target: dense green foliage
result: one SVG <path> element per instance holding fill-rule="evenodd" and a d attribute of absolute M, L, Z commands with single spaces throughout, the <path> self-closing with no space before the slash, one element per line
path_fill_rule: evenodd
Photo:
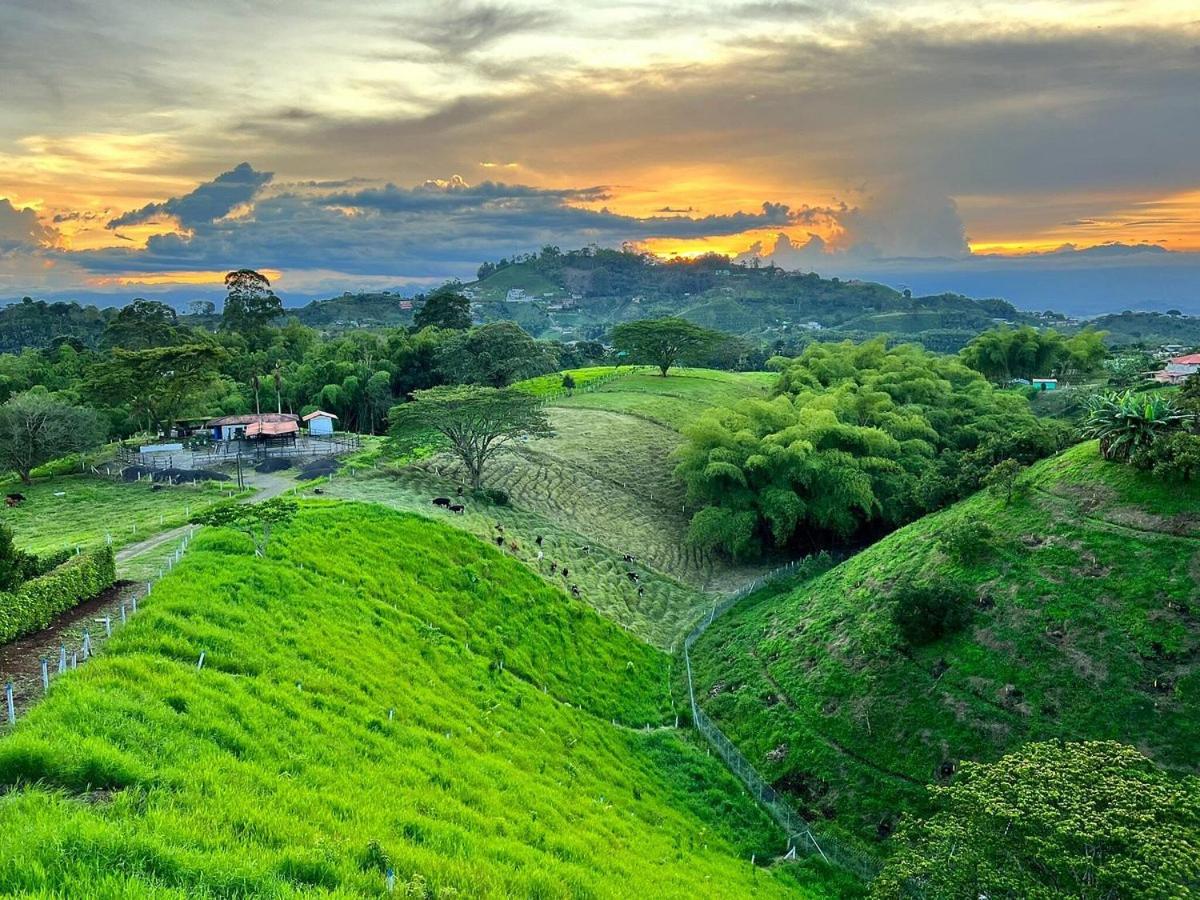
<path fill-rule="evenodd" d="M 1031 743 L 989 765 L 966 763 L 950 785 L 932 787 L 936 814 L 902 829 L 899 851 L 873 885 L 874 898 L 911 897 L 910 884 L 929 897 L 988 897 L 994 900 L 1050 900 L 1054 898 L 1156 898 L 1193 896 L 1200 888 L 1200 779 L 1168 777 L 1134 748 L 1111 742 L 1063 743 Z"/>
<path fill-rule="evenodd" d="M 454 290 L 439 290 L 430 294 L 414 316 L 413 325 L 419 330 L 428 327 L 433 327 L 456 330 L 469 329 L 472 323 L 469 299 Z"/>
<path fill-rule="evenodd" d="M 1063 382 L 1088 376 L 1098 371 L 1107 355 L 1103 332 L 1085 329 L 1067 338 L 1052 329 L 1039 330 L 1028 325 L 1015 329 L 1004 327 L 983 332 L 970 341 L 960 354 L 964 362 L 997 384 L 1003 385 L 1014 379 L 1030 380 L 1037 377 L 1055 376 Z"/>
<path fill-rule="evenodd" d="M 4 643 L 47 626 L 57 615 L 99 594 L 111 586 L 116 578 L 114 557 L 111 548 L 105 546 L 85 551 L 71 557 L 56 568 L 27 581 L 8 592 L 0 592 L 0 643 Z"/>
<path fill-rule="evenodd" d="M 701 896 L 705 895 L 784 896 L 786 875 L 753 868 L 747 860 L 780 852 L 780 839 L 721 765 L 664 724 L 674 721 L 665 687 L 668 657 L 631 638 L 517 564 L 452 529 L 369 506 L 342 504 L 306 509 L 273 540 L 264 559 L 252 556 L 247 539 L 231 531 L 202 531 L 185 559 L 87 667 L 65 676 L 0 745 L 0 890 L 78 896 L 183 897 L 383 894 L 387 868 L 395 873 L 397 894 L 413 897 Z"/>
<path fill-rule="evenodd" d="M 1163 768 L 1199 775 L 1194 748 L 1200 744 L 1200 620 L 1197 616 L 1196 567 L 1200 555 L 1199 490 L 1195 481 L 1171 485 L 1137 468 L 1103 460 L 1093 441 L 1033 466 L 1027 476 L 1031 489 L 1005 506 L 1005 497 L 986 491 L 899 530 L 816 579 L 789 590 L 781 584 L 747 600 L 714 624 L 691 651 L 692 668 L 703 707 L 771 781 L 810 813 L 868 841 L 888 836 L 899 819 L 931 810 L 924 784 L 949 779 L 961 760 L 994 761 L 1025 742 L 1055 738 L 1118 741 L 1136 746 Z M 897 627 L 896 606 L 909 584 L 959 584 L 972 610 L 967 625 L 931 642 L 912 647 Z M 983 534 L 962 535 L 985 522 Z"/>
<path fill-rule="evenodd" d="M 1085 438 L 1098 439 L 1101 453 L 1107 459 L 1128 462 L 1151 447 L 1159 439 L 1181 426 L 1184 418 L 1171 398 L 1161 394 L 1136 394 L 1128 391 L 1120 393 L 1101 393 L 1089 398 L 1082 434 Z"/>
<path fill-rule="evenodd" d="M 774 397 L 711 410 L 683 431 L 689 440 L 678 455 L 677 475 L 687 484 L 689 502 L 702 507 L 692 519 L 691 538 L 699 547 L 717 548 L 736 557 L 755 556 L 767 548 L 814 542 L 829 534 L 844 539 L 868 528 L 892 528 L 977 488 L 996 462 L 1009 458 L 1032 462 L 1059 447 L 1063 430 L 1035 419 L 1023 397 L 993 390 L 982 377 L 952 358 L 936 356 L 910 344 L 887 350 L 882 339 L 862 344 L 813 345 L 796 359 L 777 361 L 781 371 Z"/>
<path fill-rule="evenodd" d="M 0 403 L 0 471 L 13 471 L 26 484 L 30 483 L 32 470 L 56 458 L 95 447 L 105 438 L 104 429 L 97 415 L 90 409 L 74 405 L 42 389 L 32 389 Z"/>

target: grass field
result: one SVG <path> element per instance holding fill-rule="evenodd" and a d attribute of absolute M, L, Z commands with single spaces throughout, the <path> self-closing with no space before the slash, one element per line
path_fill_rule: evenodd
<path fill-rule="evenodd" d="M 309 504 L 292 524 L 277 532 L 264 559 L 253 558 L 248 539 L 231 531 L 205 530 L 136 616 L 107 643 L 101 656 L 56 681 L 49 696 L 0 741 L 0 891 L 9 896 L 213 897 L 222 896 L 382 896 L 388 868 L 394 871 L 400 897 L 845 896 L 845 884 L 821 892 L 804 872 L 749 865 L 781 851 L 782 841 L 719 763 L 669 726 L 675 715 L 667 690 L 669 659 L 547 585 L 529 570 L 456 530 L 367 504 Z"/>
<path fill-rule="evenodd" d="M 496 535 L 494 524 L 500 522 L 519 548 L 515 554 L 560 584 L 579 584 L 582 600 L 659 647 L 672 647 L 712 603 L 714 595 L 733 589 L 759 575 L 769 564 L 736 567 L 686 546 L 688 518 L 683 491 L 672 475 L 672 455 L 682 438 L 668 422 L 682 423 L 708 404 L 761 393 L 775 377 L 770 373 L 731 373 L 690 370 L 667 378 L 634 373 L 604 383 L 593 391 L 555 400 L 546 408 L 556 433 L 553 437 L 528 442 L 497 460 L 486 482 L 511 494 L 509 508 L 467 500 L 468 514 L 454 518 L 429 506 L 434 496 L 454 494 L 455 465 L 447 457 L 419 460 L 396 473 L 364 470 L 352 477 L 340 476 L 321 488 L 330 496 L 375 502 L 442 518 L 489 541 Z M 566 580 L 550 573 L 550 562 L 566 565 L 572 575 Z M 534 539 L 539 533 L 546 541 L 540 566 Z M 635 570 L 641 578 L 642 596 L 625 573 Z M 636 566 L 622 561 L 626 553 L 638 557 Z"/>
<path fill-rule="evenodd" d="M 84 546 L 103 543 L 110 535 L 115 548 L 186 522 L 189 515 L 229 497 L 230 486 L 222 482 L 197 485 L 163 485 L 157 490 L 148 482 L 128 484 L 86 475 L 55 477 L 35 482 L 32 486 L 9 485 L 9 490 L 18 490 L 26 496 L 26 502 L 15 508 L 0 507 L 0 521 L 12 528 L 17 546 L 34 553 L 46 553 L 65 547 Z"/>
<path fill-rule="evenodd" d="M 570 374 L 575 383 L 576 389 L 582 389 L 603 379 L 615 376 L 622 376 L 631 371 L 628 367 L 623 368 L 614 366 L 596 366 L 561 371 L 523 380 L 515 383 L 514 387 L 539 397 L 557 395 L 563 391 L 562 382 L 565 375 Z"/>
<path fill-rule="evenodd" d="M 925 784 L 949 777 L 960 759 L 994 760 L 1021 743 L 1058 737 L 1117 740 L 1134 745 L 1170 771 L 1198 772 L 1200 735 L 1200 541 L 1194 535 L 1200 484 L 1163 486 L 1148 474 L 1101 460 L 1093 442 L 1036 465 L 1032 473 L 1035 489 L 1008 507 L 995 495 L 982 494 L 904 528 L 813 581 L 795 588 L 775 587 L 749 599 L 715 624 L 692 650 L 692 664 L 703 705 L 754 763 L 806 809 L 869 841 L 887 835 L 902 814 L 926 809 Z M 905 646 L 892 620 L 894 586 L 909 580 L 951 579 L 967 590 L 973 619 L 958 633 L 916 648 Z M 984 522 L 992 532 L 983 553 L 964 562 L 948 534 Z"/>

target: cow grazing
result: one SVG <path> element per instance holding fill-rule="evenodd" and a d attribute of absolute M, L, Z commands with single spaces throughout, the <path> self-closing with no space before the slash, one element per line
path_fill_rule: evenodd
<path fill-rule="evenodd" d="M 564 566 L 562 569 L 562 577 L 566 580 L 569 576 L 569 572 L 568 568 Z"/>
<path fill-rule="evenodd" d="M 629 563 L 633 563 L 637 561 L 637 559 L 634 555 L 626 553 L 622 557 L 623 561 Z"/>
<path fill-rule="evenodd" d="M 541 547 L 543 543 L 543 536 L 539 534 L 535 537 L 535 542 L 537 546 Z"/>
<path fill-rule="evenodd" d="M 581 596 L 579 586 L 574 584 L 570 586 L 570 591 L 573 597 L 578 598 Z"/>
<path fill-rule="evenodd" d="M 558 568 L 558 564 L 552 561 L 550 565 L 550 574 L 555 574 Z"/>
<path fill-rule="evenodd" d="M 449 506 L 449 510 L 451 513 L 460 515 L 464 513 L 465 509 L 464 505 L 460 504 L 453 504 Z"/>
<path fill-rule="evenodd" d="M 636 583 L 640 581 L 640 577 L 637 572 L 629 571 L 626 574 L 630 581 Z"/>
<path fill-rule="evenodd" d="M 637 593 L 638 597 L 644 596 L 645 591 L 645 587 L 640 585 L 637 589 Z"/>
<path fill-rule="evenodd" d="M 6 495 L 5 502 L 7 507 L 15 507 L 26 501 L 26 497 L 22 493 L 14 492 Z"/>
<path fill-rule="evenodd" d="M 499 535 L 495 537 L 495 542 L 497 547 L 502 548 L 504 547 L 505 541 L 503 535 Z"/>
<path fill-rule="evenodd" d="M 432 500 L 432 504 L 437 507 L 442 507 L 449 508 L 451 505 L 451 499 L 446 497 L 437 497 Z"/>

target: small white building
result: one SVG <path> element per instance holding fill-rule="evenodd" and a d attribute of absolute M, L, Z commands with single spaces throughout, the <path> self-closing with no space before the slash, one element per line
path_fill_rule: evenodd
<path fill-rule="evenodd" d="M 508 290 L 505 298 L 507 303 L 529 303 L 533 302 L 533 297 L 528 295 L 524 289 L 515 287 Z"/>
<path fill-rule="evenodd" d="M 304 416 L 303 420 L 307 425 L 309 436 L 328 436 L 334 434 L 334 423 L 339 418 L 335 415 L 318 409 Z"/>

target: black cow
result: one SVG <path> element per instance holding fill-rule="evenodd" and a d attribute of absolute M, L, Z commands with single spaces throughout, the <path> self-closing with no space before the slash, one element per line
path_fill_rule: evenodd
<path fill-rule="evenodd" d="M 432 505 L 439 507 L 444 507 L 448 508 L 451 506 L 451 502 L 450 498 L 444 497 L 437 497 L 432 500 Z"/>
<path fill-rule="evenodd" d="M 460 515 L 465 512 L 465 506 L 461 504 L 451 504 L 448 508 L 451 513 Z"/>
<path fill-rule="evenodd" d="M 632 563 L 636 562 L 637 558 L 631 554 L 626 553 L 621 557 L 625 562 Z"/>
<path fill-rule="evenodd" d="M 27 498 L 21 493 L 17 492 L 6 494 L 5 502 L 8 507 L 15 507 L 26 501 Z"/>

